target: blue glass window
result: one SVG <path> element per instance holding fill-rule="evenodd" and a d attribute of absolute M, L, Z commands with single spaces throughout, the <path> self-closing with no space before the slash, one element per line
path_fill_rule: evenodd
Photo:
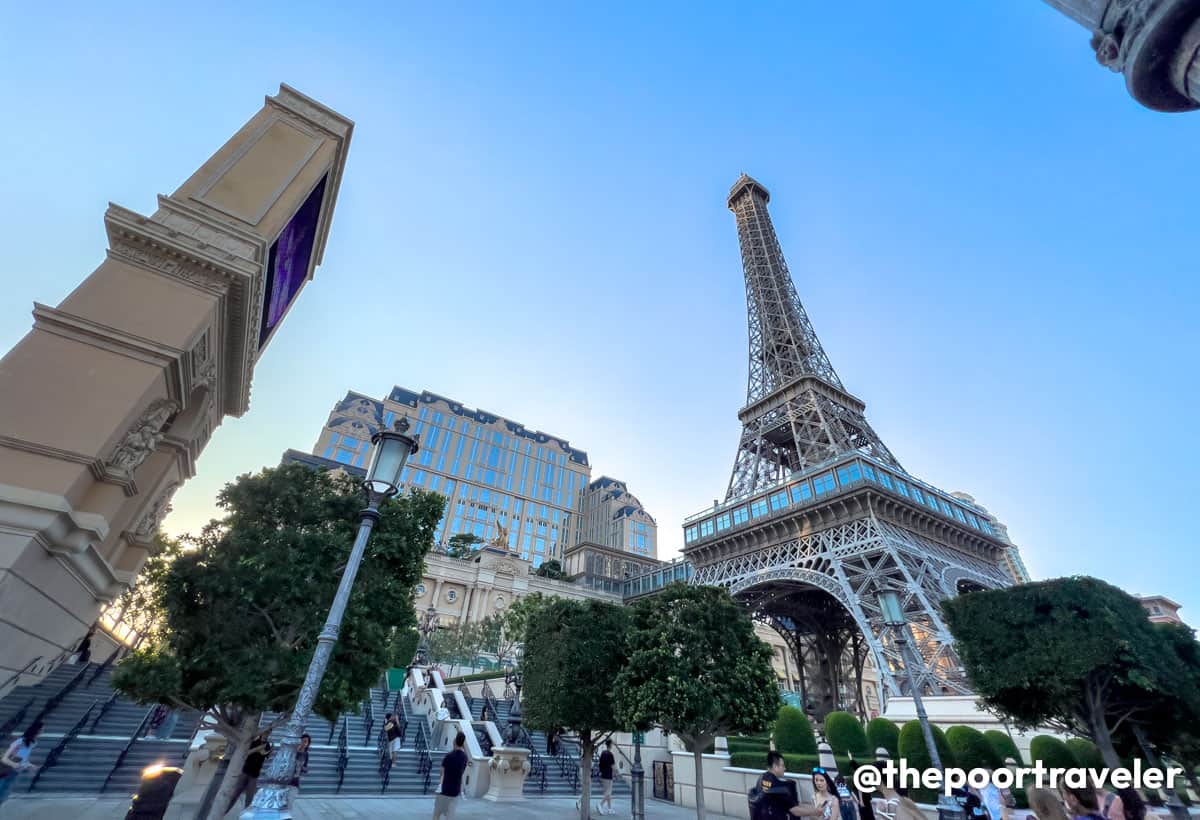
<path fill-rule="evenodd" d="M 487 463 L 489 467 L 495 467 L 499 466 L 500 460 L 500 452 L 498 447 L 492 446 L 489 450 Z"/>
<path fill-rule="evenodd" d="M 750 507 L 751 513 L 755 518 L 765 515 L 768 510 L 767 500 L 764 497 L 751 502 Z"/>
<path fill-rule="evenodd" d="M 833 490 L 837 487 L 832 473 L 824 473 L 824 474 L 814 477 L 813 482 L 814 489 L 816 494 L 820 495 Z"/>
<path fill-rule="evenodd" d="M 992 528 L 990 524 L 982 519 L 979 520 L 980 529 L 986 533 L 990 535 L 994 535 L 995 533 L 994 529 Z"/>
<path fill-rule="evenodd" d="M 794 485 L 790 488 L 793 503 L 799 503 L 811 499 L 813 495 L 810 485 L 806 480 L 798 484 Z"/>
<path fill-rule="evenodd" d="M 732 511 L 733 524 L 742 524 L 747 522 L 749 517 L 747 508 L 744 506 L 736 508 Z"/>
<path fill-rule="evenodd" d="M 716 528 L 718 532 L 723 531 L 730 528 L 731 524 L 731 516 L 727 513 L 719 515 L 716 520 Z M 641 538 L 644 546 L 644 535 L 638 536 Z"/>
<path fill-rule="evenodd" d="M 770 507 L 773 512 L 788 507 L 788 496 L 786 490 L 772 494 L 769 498 Z"/>
<path fill-rule="evenodd" d="M 958 507 L 954 507 L 953 510 L 954 515 L 961 523 L 966 523 L 966 519 L 963 512 Z"/>
<path fill-rule="evenodd" d="M 939 509 L 938 499 L 934 495 L 927 493 L 927 502 L 934 511 L 938 511 Z"/>
<path fill-rule="evenodd" d="M 711 536 L 714 532 L 714 521 L 710 519 L 700 523 L 700 532 L 701 536 Z"/>
<path fill-rule="evenodd" d="M 697 538 L 697 527 L 693 526 L 685 529 L 685 539 L 689 544 Z"/>
<path fill-rule="evenodd" d="M 911 487 L 912 498 L 914 499 L 919 503 L 925 503 L 924 497 L 919 489 L 915 486 Z"/>
<path fill-rule="evenodd" d="M 893 489 L 893 484 L 890 475 L 886 472 L 881 470 L 878 475 L 880 483 L 888 489 Z"/>
<path fill-rule="evenodd" d="M 351 450 L 339 448 L 334 459 L 340 463 L 347 464 L 352 464 L 357 454 Z"/>
<path fill-rule="evenodd" d="M 868 480 L 875 481 L 877 480 L 874 468 L 871 465 L 865 464 L 862 465 L 863 474 Z"/>
<path fill-rule="evenodd" d="M 967 513 L 968 524 L 974 528 L 979 529 L 979 524 L 977 520 L 973 514 Z"/>
<path fill-rule="evenodd" d="M 841 485 L 845 486 L 855 482 L 860 481 L 862 477 L 860 468 L 857 462 L 837 468 L 838 481 Z"/>

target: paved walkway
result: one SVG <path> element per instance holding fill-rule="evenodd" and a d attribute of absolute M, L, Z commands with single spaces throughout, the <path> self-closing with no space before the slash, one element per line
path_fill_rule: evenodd
<path fill-rule="evenodd" d="M 295 820 L 313 820 L 329 818 L 345 818 L 353 820 L 428 820 L 432 815 L 433 797 L 347 798 L 301 798 L 294 809 Z M 14 796 L 0 806 L 0 820 L 122 820 L 129 805 L 127 800 Z M 513 803 L 494 803 L 482 800 L 465 800 L 460 805 L 456 816 L 461 820 L 480 820 L 496 818 L 528 818 L 532 820 L 562 820 L 578 816 L 574 799 L 542 798 Z M 648 820 L 687 820 L 695 817 L 695 811 L 652 799 L 646 799 L 646 816 Z M 618 817 L 630 818 L 629 801 L 614 801 Z M 709 812 L 708 817 L 718 820 L 724 816 Z"/>

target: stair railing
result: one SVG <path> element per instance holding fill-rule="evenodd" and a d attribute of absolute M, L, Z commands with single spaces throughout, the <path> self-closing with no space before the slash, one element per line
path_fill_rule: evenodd
<path fill-rule="evenodd" d="M 88 670 L 88 665 L 81 665 L 79 671 L 72 676 L 43 706 L 36 717 L 35 721 L 44 721 L 46 717 L 52 713 L 61 703 L 78 685 Z"/>
<path fill-rule="evenodd" d="M 347 730 L 348 718 L 343 718 L 341 732 L 339 732 L 337 766 L 338 780 L 337 782 L 336 793 L 340 793 L 342 787 L 346 769 L 349 761 L 348 748 L 348 735 Z"/>
<path fill-rule="evenodd" d="M 90 676 L 85 688 L 90 688 L 92 685 L 101 674 L 113 666 L 117 659 L 121 650 L 121 646 L 118 646 L 108 657 L 105 661 L 96 668 Z"/>
<path fill-rule="evenodd" d="M 432 759 L 428 747 L 425 725 L 423 721 L 417 720 L 417 732 L 415 743 L 418 761 L 418 777 L 423 776 L 422 793 L 427 795 L 431 783 Z"/>
<path fill-rule="evenodd" d="M 159 706 L 155 705 L 150 707 L 144 715 L 141 721 L 124 746 L 109 771 L 99 791 L 102 793 L 106 790 L 114 775 L 121 766 L 138 739 L 140 739 Z"/>
<path fill-rule="evenodd" d="M 539 792 L 544 793 L 547 783 L 547 767 L 545 757 L 537 751 L 532 737 L 527 728 L 522 725 L 517 732 L 516 742 L 528 749 L 531 768 L 526 782 L 531 780 L 538 785 Z"/>
<path fill-rule="evenodd" d="M 330 722 L 330 730 L 328 739 L 326 745 L 330 745 L 333 743 L 333 739 L 337 731 L 339 721 L 336 719 Z"/>
<path fill-rule="evenodd" d="M 25 674 L 41 660 L 43 656 L 37 656 L 26 664 L 26 665 L 12 674 L 2 683 L 0 683 L 0 693 L 4 693 L 8 686 L 18 680 L 21 676 Z"/>
<path fill-rule="evenodd" d="M 36 698 L 30 698 L 16 713 L 6 720 L 0 726 L 0 741 L 6 741 L 10 734 L 21 724 L 29 710 L 35 702 Z"/>
<path fill-rule="evenodd" d="M 377 744 L 377 748 L 379 756 L 379 772 L 382 781 L 381 790 L 381 794 L 386 793 L 390 780 L 390 772 L 393 764 L 390 747 L 386 729 L 381 728 L 378 737 Z"/>
<path fill-rule="evenodd" d="M 369 690 L 368 696 L 365 702 L 362 712 L 365 727 L 364 738 L 364 745 L 369 745 L 372 734 L 373 725 L 375 720 L 373 709 L 373 699 Z"/>
<path fill-rule="evenodd" d="M 50 751 L 45 760 L 37 770 L 27 791 L 33 791 L 39 779 L 48 771 L 56 766 L 61 756 L 65 750 L 81 731 L 99 702 L 97 698 L 83 715 Z"/>
<path fill-rule="evenodd" d="M 111 709 L 118 697 L 119 693 L 114 690 L 110 696 L 104 701 L 91 725 L 90 733 L 95 734 L 97 725 L 103 718 L 107 712 Z"/>
<path fill-rule="evenodd" d="M 473 725 L 473 730 L 481 749 L 482 754 L 486 757 L 491 757 L 493 754 L 493 744 L 485 726 Z"/>

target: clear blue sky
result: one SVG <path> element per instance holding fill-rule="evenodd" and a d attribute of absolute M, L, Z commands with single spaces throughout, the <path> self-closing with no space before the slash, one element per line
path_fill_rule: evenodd
<path fill-rule="evenodd" d="M 285 81 L 355 119 L 357 128 L 325 262 L 259 363 L 250 413 L 221 427 L 177 501 L 167 529 L 194 530 L 212 515 L 214 492 L 237 474 L 276 463 L 285 448 L 310 449 L 333 402 L 350 389 L 382 396 L 394 383 L 447 395 L 564 437 L 590 453 L 594 473 L 624 478 L 658 520 L 664 554 L 681 545 L 680 520 L 723 494 L 734 454 L 746 376 L 745 306 L 734 222 L 723 198 L 742 170 L 771 188 L 773 217 L 800 294 L 843 382 L 868 403 L 868 417 L 905 466 L 932 484 L 969 491 L 1008 524 L 1035 576 L 1093 573 L 1133 591 L 1169 594 L 1200 624 L 1195 498 L 1200 455 L 1195 419 L 1200 331 L 1194 218 L 1200 115 L 1155 115 L 1129 99 L 1121 79 L 1096 65 L 1085 32 L 1038 1 L 838 4 L 375 4 L 279 3 L 62 9 L 10 4 L 0 28 L 0 71 L 6 79 L 0 230 L 5 238 L 0 350 L 29 330 L 31 302 L 57 303 L 103 256 L 102 211 L 109 200 L 148 213 Z"/>

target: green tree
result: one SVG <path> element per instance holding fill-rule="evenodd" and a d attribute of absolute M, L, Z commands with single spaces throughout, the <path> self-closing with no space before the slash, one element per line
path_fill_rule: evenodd
<path fill-rule="evenodd" d="M 825 737 L 835 755 L 842 756 L 850 755 L 861 761 L 871 759 L 872 754 L 865 731 L 860 721 L 853 714 L 843 711 L 833 711 L 826 715 L 824 725 Z"/>
<path fill-rule="evenodd" d="M 1200 706 L 1197 702 L 1197 688 L 1194 683 L 1183 689 L 1157 695 L 1150 713 L 1143 726 L 1147 741 L 1182 765 L 1195 793 L 1200 794 L 1200 780 L 1197 776 L 1197 768 L 1200 764 Z M 1186 670 L 1185 675 L 1192 681 L 1200 681 L 1200 645 L 1191 629 L 1181 624 L 1159 624 L 1154 627 Z M 1135 748 L 1137 743 L 1125 738 L 1125 745 Z"/>
<path fill-rule="evenodd" d="M 1081 738 L 1069 738 L 1065 743 L 1079 767 L 1098 769 L 1104 768 L 1103 758 L 1097 746 L 1089 740 Z"/>
<path fill-rule="evenodd" d="M 1038 735 L 1033 738 L 1030 745 L 1030 757 L 1033 762 L 1041 762 L 1046 768 L 1072 768 L 1079 765 L 1076 758 L 1065 742 L 1056 737 L 1048 735 Z"/>
<path fill-rule="evenodd" d="M 494 650 L 501 667 L 517 660 L 525 643 L 527 626 L 532 613 L 548 600 L 540 593 L 533 593 L 516 599 L 499 617 L 499 625 Z"/>
<path fill-rule="evenodd" d="M 1002 762 L 1011 759 L 1020 766 L 1024 765 L 1023 758 L 1013 739 L 1005 732 L 993 729 L 984 732 L 985 739 Z"/>
<path fill-rule="evenodd" d="M 292 464 L 241 477 L 221 490 L 216 502 L 226 515 L 206 526 L 198 537 L 184 537 L 181 553 L 162 570 L 150 595 L 163 625 L 154 638 L 117 665 L 112 684 L 124 694 L 142 703 L 158 702 L 208 712 L 218 732 L 236 745 L 226 781 L 212 811 L 224 806 L 262 711 L 278 712 L 283 722 L 295 701 L 357 531 L 363 495 L 351 478 Z M 415 491 L 384 502 L 345 614 L 339 636 L 314 709 L 328 720 L 355 706 L 393 659 L 395 630 L 411 630 L 415 623 L 412 596 L 445 501 L 438 494 Z"/>
<path fill-rule="evenodd" d="M 899 741 L 900 727 L 890 719 L 879 717 L 871 720 L 866 727 L 866 731 L 872 754 L 879 748 L 886 749 L 891 759 L 895 760 L 899 758 Z"/>
<path fill-rule="evenodd" d="M 1118 589 L 1094 578 L 1077 577 L 973 593 L 943 602 L 943 608 L 959 653 L 974 688 L 987 706 L 1028 729 L 1042 724 L 1095 741 L 1109 767 L 1121 766 L 1112 735 L 1126 723 L 1145 720 L 1159 697 L 1187 691 L 1194 700 L 1196 687 L 1188 685 L 1186 668 L 1149 621 L 1138 600 Z"/>
<path fill-rule="evenodd" d="M 551 559 L 542 563 L 534 573 L 538 576 L 553 580 L 567 581 L 569 579 L 567 575 L 563 570 L 559 561 L 555 559 Z"/>
<path fill-rule="evenodd" d="M 811 723 L 802 710 L 790 705 L 784 705 L 779 710 L 774 726 L 773 736 L 776 748 L 780 752 L 791 754 L 816 755 L 818 751 L 816 737 Z"/>
<path fill-rule="evenodd" d="M 471 533 L 459 533 L 450 537 L 447 543 L 446 553 L 448 557 L 465 560 L 472 558 L 475 553 L 475 545 L 482 543 L 482 539 Z"/>
<path fill-rule="evenodd" d="M 957 725 L 949 728 L 945 734 L 947 742 L 952 752 L 956 765 L 964 769 L 1001 768 L 1004 760 L 998 756 L 993 748 L 982 733 L 972 727 Z"/>
<path fill-rule="evenodd" d="M 580 819 L 590 819 L 591 762 L 596 744 L 603 734 L 625 726 L 614 711 L 614 680 L 628 659 L 626 639 L 630 613 L 625 607 L 596 600 L 579 601 L 554 598 L 530 611 L 521 668 L 524 675 L 522 697 L 525 723 L 530 727 L 547 731 L 561 727 L 578 733 L 581 752 L 581 786 Z"/>
<path fill-rule="evenodd" d="M 703 751 L 719 735 L 750 734 L 764 730 L 779 711 L 780 701 L 769 647 L 755 636 L 752 622 L 724 589 L 676 583 L 634 605 L 629 638 L 629 663 L 616 678 L 617 710 L 624 726 L 655 724 L 682 739 L 694 755 L 696 771 L 697 818 L 705 820 L 702 759 Z"/>

